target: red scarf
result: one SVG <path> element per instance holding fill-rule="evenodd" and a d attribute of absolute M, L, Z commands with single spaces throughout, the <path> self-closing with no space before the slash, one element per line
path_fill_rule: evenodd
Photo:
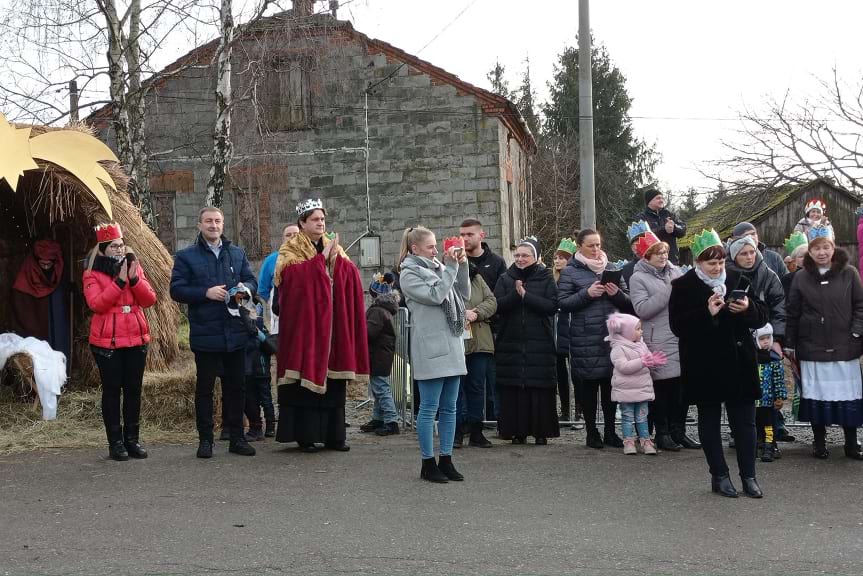
<path fill-rule="evenodd" d="M 326 393 L 327 378 L 368 382 L 369 362 L 363 289 L 358 269 L 348 258 L 336 257 L 331 282 L 323 255 L 319 254 L 310 259 L 285 266 L 282 271 L 279 291 L 280 313 L 279 320 L 280 324 L 277 363 L 279 384 L 298 382 L 309 390 L 322 394 Z"/>
<path fill-rule="evenodd" d="M 39 298 L 48 296 L 55 290 L 61 281 L 64 268 L 61 245 L 54 240 L 47 239 L 36 241 L 32 251 L 25 259 L 13 285 L 13 289 Z M 44 270 L 39 265 L 38 260 L 51 260 L 54 264 L 51 273 L 47 278 Z"/>

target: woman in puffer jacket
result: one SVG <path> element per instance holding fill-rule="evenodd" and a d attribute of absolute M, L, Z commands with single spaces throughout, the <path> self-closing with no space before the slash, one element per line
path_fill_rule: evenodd
<path fill-rule="evenodd" d="M 143 309 L 152 306 L 156 301 L 156 295 L 135 256 L 125 245 L 119 225 L 111 224 L 96 227 L 98 245 L 94 250 L 88 267 L 83 276 L 83 290 L 88 306 L 94 313 L 91 323 L 89 342 L 100 373 L 102 385 L 102 411 L 109 447 L 109 458 L 122 462 L 132 458 L 147 458 L 147 452 L 139 442 L 139 422 L 142 381 L 150 337 L 148 324 Z M 122 425 L 121 420 L 121 392 L 122 396 Z"/>

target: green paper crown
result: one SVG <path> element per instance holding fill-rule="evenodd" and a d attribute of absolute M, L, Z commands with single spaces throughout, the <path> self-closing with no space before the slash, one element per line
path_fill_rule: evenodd
<path fill-rule="evenodd" d="M 557 251 L 565 252 L 570 254 L 574 254 L 577 250 L 577 246 L 574 241 L 570 238 L 563 238 L 558 246 Z"/>
<path fill-rule="evenodd" d="M 799 231 L 795 231 L 785 240 L 784 245 L 785 250 L 787 255 L 791 255 L 795 249 L 802 245 L 808 245 L 808 241 L 805 234 Z"/>
<path fill-rule="evenodd" d="M 718 235 L 714 229 L 702 230 L 701 234 L 695 236 L 694 240 L 691 247 L 692 254 L 696 258 L 707 249 L 714 246 L 721 246 L 722 243 Z"/>

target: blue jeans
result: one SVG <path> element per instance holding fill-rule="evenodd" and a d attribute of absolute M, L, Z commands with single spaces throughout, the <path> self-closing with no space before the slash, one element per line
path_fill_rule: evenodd
<path fill-rule="evenodd" d="M 460 379 L 459 375 L 442 378 L 416 381 L 420 391 L 420 405 L 417 420 L 417 431 L 422 459 L 434 458 L 434 420 L 439 411 L 439 420 L 438 424 L 440 455 L 451 456 L 455 432 L 456 408 Z"/>
<path fill-rule="evenodd" d="M 494 363 L 494 356 L 489 353 L 482 353 L 478 352 L 466 355 L 467 375 L 461 377 L 461 383 L 458 396 L 457 415 L 458 425 L 478 423 L 482 423 L 485 398 L 485 389 L 487 378 L 488 365 Z"/>
<path fill-rule="evenodd" d="M 398 418 L 389 380 L 389 377 L 377 376 L 370 376 L 370 388 L 374 401 L 372 415 L 372 420 L 379 420 L 388 423 L 397 422 Z"/>
<path fill-rule="evenodd" d="M 638 437 L 642 439 L 650 439 L 647 422 L 648 408 L 648 401 L 634 403 L 632 402 L 623 402 L 619 403 L 621 414 L 623 438 L 634 438 L 637 432 Z"/>

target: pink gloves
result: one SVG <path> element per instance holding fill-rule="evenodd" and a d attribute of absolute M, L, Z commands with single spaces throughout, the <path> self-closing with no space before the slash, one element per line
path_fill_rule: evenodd
<path fill-rule="evenodd" d="M 644 366 L 648 368 L 652 368 L 665 365 L 667 361 L 667 357 L 661 350 L 656 352 L 642 355 L 641 358 Z"/>

